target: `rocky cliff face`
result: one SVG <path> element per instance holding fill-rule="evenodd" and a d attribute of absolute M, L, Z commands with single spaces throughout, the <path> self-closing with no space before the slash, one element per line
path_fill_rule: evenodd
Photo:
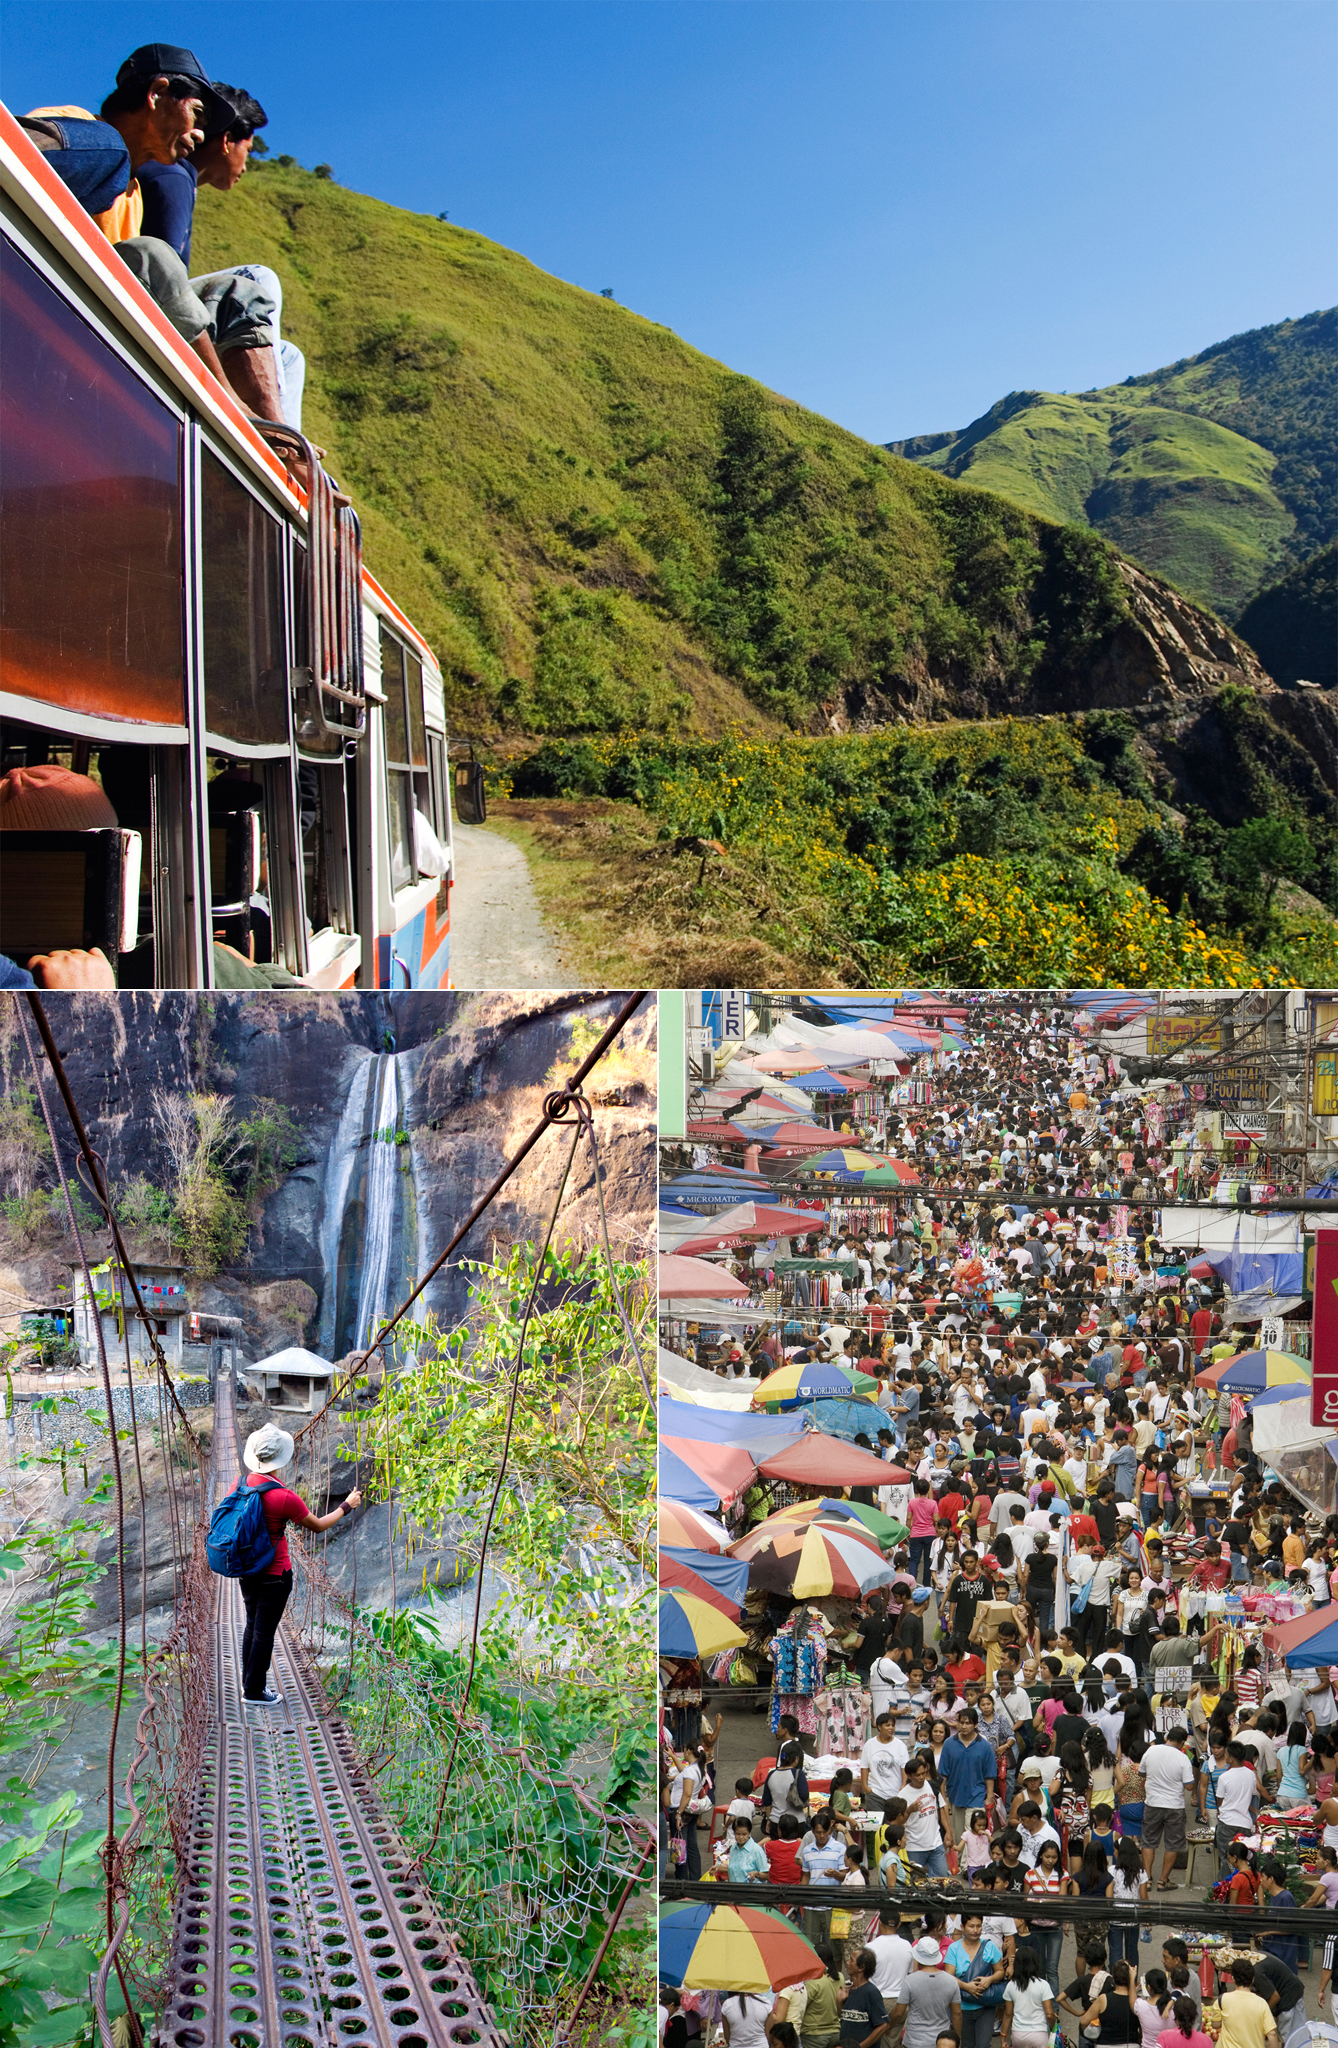
<path fill-rule="evenodd" d="M 1251 648 L 1210 612 L 1127 561 L 1118 560 L 1128 614 L 1097 649 L 1081 676 L 1039 681 L 1020 695 L 1003 675 L 962 677 L 912 666 L 881 690 L 853 689 L 824 706 L 818 730 L 868 731 L 890 722 L 1075 714 L 1098 709 L 1126 710 L 1138 725 L 1141 747 L 1171 800 L 1182 807 L 1196 803 L 1229 824 L 1252 814 L 1247 778 L 1238 772 L 1242 727 L 1248 725 L 1251 748 L 1273 774 L 1318 816 L 1330 811 L 1338 794 L 1338 704 L 1332 691 L 1284 689 L 1274 683 Z"/>
<path fill-rule="evenodd" d="M 47 1008 L 75 1099 L 116 1188 L 135 1175 L 169 1186 L 172 1165 L 153 1111 L 156 1097 L 214 1091 L 244 1118 L 265 1098 L 285 1105 L 297 1129 L 297 1159 L 254 1216 L 244 1257 L 212 1280 L 190 1283 L 191 1307 L 244 1319 L 243 1355 L 251 1360 L 323 1330 L 333 1341 L 331 1246 L 351 1269 L 358 1264 L 372 1130 L 352 1131 L 339 1176 L 338 1140 L 349 1093 L 371 1062 L 398 1055 L 398 1121 L 407 1141 L 394 1149 L 400 1179 L 392 1294 L 436 1256 L 540 1114 L 544 1096 L 562 1083 L 620 1006 L 616 994 L 561 992 L 472 995 L 186 994 L 144 992 L 47 998 Z M 591 1078 L 610 1232 L 617 1243 L 649 1244 L 655 1209 L 655 1023 L 653 1001 L 633 1018 L 615 1055 Z M 547 1134 L 464 1246 L 461 1256 L 484 1256 L 492 1238 L 508 1243 L 543 1233 L 569 1142 L 559 1131 Z M 50 1301 L 68 1280 L 72 1244 L 51 1233 L 24 1247 L 0 1247 L 13 1287 L 28 1299 Z M 598 1220 L 591 1154 L 583 1141 L 569 1185 L 561 1236 L 592 1241 Z M 0 998 L 0 1058 L 6 1087 L 27 1073 L 12 997 Z M 463 1307 L 463 1283 L 448 1271 L 429 1289 L 427 1305 L 442 1316 Z M 51 1087 L 64 1164 L 75 1173 L 75 1148 Z M 353 1216 L 330 1215 L 336 1195 Z M 106 1239 L 92 1232 L 90 1246 L 101 1255 Z M 369 1091 L 367 1123 L 377 1114 Z"/>

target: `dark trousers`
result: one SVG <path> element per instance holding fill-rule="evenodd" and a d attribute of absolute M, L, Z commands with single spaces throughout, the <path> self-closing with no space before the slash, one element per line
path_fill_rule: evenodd
<path fill-rule="evenodd" d="M 293 1574 L 290 1570 L 279 1574 L 254 1574 L 242 1577 L 239 1581 L 247 1617 L 242 1649 L 243 1695 L 250 1699 L 259 1699 L 265 1691 L 276 1631 L 292 1590 Z"/>
<path fill-rule="evenodd" d="M 917 1584 L 922 1583 L 928 1585 L 930 1581 L 930 1553 L 933 1538 L 928 1537 L 909 1538 L 909 1558 L 913 1579 Z"/>

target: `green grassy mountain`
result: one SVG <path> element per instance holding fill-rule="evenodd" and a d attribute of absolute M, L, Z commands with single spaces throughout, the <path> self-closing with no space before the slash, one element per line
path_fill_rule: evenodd
<path fill-rule="evenodd" d="M 362 513 L 368 562 L 441 655 L 453 741 L 477 743 L 524 832 L 544 807 L 563 926 L 586 917 L 588 971 L 696 984 L 719 979 L 922 978 L 943 949 L 938 920 L 989 914 L 956 975 L 1030 985 L 1038 978 L 1223 981 L 1243 974 L 1328 979 L 1338 878 L 1332 766 L 1338 725 L 1328 693 L 1276 691 L 1250 649 L 1210 615 L 1133 566 L 1075 510 L 1031 507 L 872 445 L 692 349 L 662 325 L 560 280 L 470 230 L 387 206 L 277 157 L 253 168 L 233 195 L 200 192 L 192 267 L 266 261 L 285 281 L 284 327 L 308 355 L 306 429 Z M 1186 427 L 1233 444 L 1243 488 L 1269 485 L 1258 448 L 1243 435 L 1185 414 Z M 1279 875 L 1310 896 L 1295 939 L 1270 912 Z M 713 897 L 701 844 L 726 844 L 732 866 Z M 1256 842 L 1251 820 L 1272 818 L 1283 836 Z M 1210 945 L 1185 917 L 1225 935 Z"/>
<path fill-rule="evenodd" d="M 1012 392 L 960 433 L 922 435 L 887 446 L 935 471 L 996 491 L 1036 513 L 1094 527 L 1127 554 L 1229 619 L 1236 619 L 1257 591 L 1334 540 L 1338 519 L 1338 308 L 1236 336 L 1164 369 L 1129 378 L 1120 385 L 1078 394 Z"/>
<path fill-rule="evenodd" d="M 479 737 L 646 728 L 801 725 L 1083 703 L 1090 665 L 1127 610 L 1115 556 L 1099 539 L 903 461 L 741 377 L 630 310 L 567 284 L 469 230 L 390 207 L 277 160 L 253 169 L 232 196 L 201 191 L 192 261 L 198 269 L 244 260 L 270 262 L 285 281 L 285 326 L 309 357 L 307 424 L 363 513 L 369 559 L 440 650 L 457 729 Z"/>

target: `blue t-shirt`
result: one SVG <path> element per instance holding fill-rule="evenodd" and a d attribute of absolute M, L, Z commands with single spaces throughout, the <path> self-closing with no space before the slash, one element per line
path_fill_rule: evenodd
<path fill-rule="evenodd" d="M 965 2011 L 979 2009 L 980 2000 L 971 1996 L 970 1982 L 961 1982 L 962 1974 L 973 1967 L 962 1943 L 959 1939 L 948 1950 L 944 1958 L 945 1965 L 957 1974 L 961 1985 L 961 2003 Z M 1002 1959 L 1001 1952 L 994 1942 L 982 1938 L 974 1964 L 975 1975 L 980 1978 L 987 1977 Z M 999 1987 L 993 1988 L 997 2000 Z"/>
<path fill-rule="evenodd" d="M 167 242 L 189 267 L 193 217 L 197 188 L 197 172 L 189 160 L 167 164 L 149 161 L 136 172 L 145 205 L 141 233 Z"/>
<path fill-rule="evenodd" d="M 944 1745 L 940 1760 L 941 1773 L 946 1782 L 949 1801 L 955 1807 L 982 1806 L 985 1802 L 987 1789 L 997 1780 L 997 1759 L 994 1749 L 979 1735 L 967 1746 L 954 1734 Z"/>
<path fill-rule="evenodd" d="M 754 1872 L 768 1873 L 770 1866 L 764 1849 L 758 1841 L 750 1839 L 740 1844 L 736 1842 L 731 1844 L 728 1854 L 728 1874 L 731 1882 L 747 1882 Z"/>

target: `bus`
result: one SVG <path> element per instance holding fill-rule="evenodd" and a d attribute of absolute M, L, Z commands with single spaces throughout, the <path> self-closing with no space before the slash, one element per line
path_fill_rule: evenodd
<path fill-rule="evenodd" d="M 29 829 L 17 804 L 0 835 L 0 951 L 18 963 L 58 947 L 102 946 L 120 987 L 199 989 L 241 983 L 279 979 L 253 970 L 275 965 L 312 989 L 448 988 L 453 832 L 443 681 L 432 648 L 363 564 L 358 513 L 300 433 L 249 418 L 178 335 L 7 110 L 0 106 L 0 740 L 5 771 L 55 762 L 100 784 L 96 830 Z"/>

